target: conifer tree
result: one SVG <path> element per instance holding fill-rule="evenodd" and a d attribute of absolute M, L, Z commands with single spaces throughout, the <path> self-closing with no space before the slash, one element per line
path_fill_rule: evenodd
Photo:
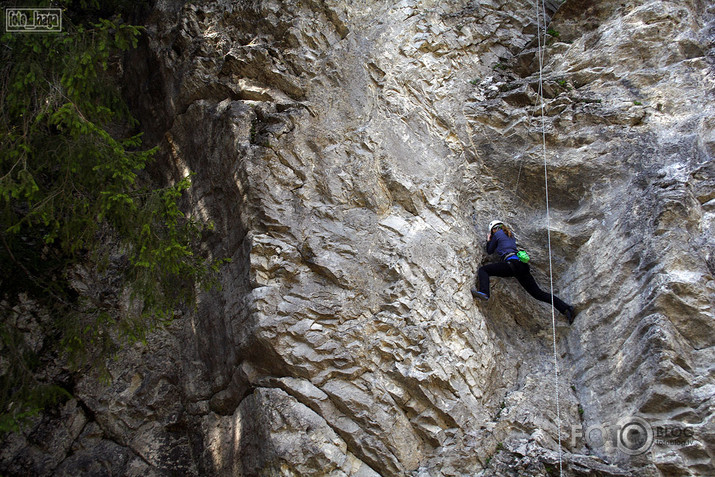
<path fill-rule="evenodd" d="M 192 305 L 197 284 L 206 283 L 222 262 L 209 260 L 197 252 L 201 234 L 209 225 L 183 214 L 178 203 L 191 184 L 190 176 L 168 187 L 157 187 L 143 172 L 158 150 L 143 145 L 137 124 L 122 98 L 117 78 L 124 52 L 136 47 L 142 28 L 125 22 L 121 14 L 128 1 L 59 1 L 63 11 L 62 33 L 49 34 L 5 33 L 0 44 L 0 322 L 0 431 L 14 430 L 27 417 L 67 395 L 72 391 L 37 377 L 43 356 L 59 356 L 76 367 L 103 362 L 120 344 L 144 339 L 150 330 L 173 319 L 175 310 Z M 126 291 L 132 306 L 109 308 L 71 286 L 69 272 L 77 265 L 120 276 L 116 289 Z M 18 326 L 17 304 L 29 299 L 49 312 L 50 318 L 42 323 L 43 349 L 31 349 Z"/>

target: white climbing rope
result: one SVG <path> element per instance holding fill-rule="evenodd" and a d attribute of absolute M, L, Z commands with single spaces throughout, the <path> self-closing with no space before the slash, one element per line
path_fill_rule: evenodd
<path fill-rule="evenodd" d="M 559 395 L 559 377 L 558 360 L 556 342 L 556 323 L 554 303 L 551 239 L 550 228 L 550 219 L 547 162 L 545 128 L 544 101 L 543 96 L 543 65 L 544 55 L 542 47 L 541 26 L 539 6 L 539 0 L 535 0 L 536 8 L 538 48 L 539 76 L 539 91 L 541 115 L 542 137 L 542 150 L 544 166 L 545 193 L 546 207 L 548 253 L 549 259 L 549 273 L 551 301 L 552 335 L 554 370 L 557 424 L 558 428 L 558 447 L 559 475 L 561 476 L 563 471 L 562 460 L 562 449 L 561 426 Z M 546 12 L 544 0 L 541 0 L 541 10 L 544 20 L 544 47 L 546 42 Z"/>

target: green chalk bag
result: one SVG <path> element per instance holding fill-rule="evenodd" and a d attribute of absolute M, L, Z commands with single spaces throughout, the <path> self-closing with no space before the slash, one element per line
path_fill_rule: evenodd
<path fill-rule="evenodd" d="M 517 257 L 520 261 L 524 263 L 528 263 L 530 259 L 530 258 L 527 252 L 523 250 L 521 250 L 517 252 Z"/>

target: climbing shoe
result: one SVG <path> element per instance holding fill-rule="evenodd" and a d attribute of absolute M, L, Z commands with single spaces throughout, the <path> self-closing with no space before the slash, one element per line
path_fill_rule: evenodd
<path fill-rule="evenodd" d="M 569 325 L 573 324 L 574 320 L 575 320 L 576 312 L 573 306 L 569 306 L 564 312 L 565 315 L 568 320 Z"/>
<path fill-rule="evenodd" d="M 476 287 L 472 287 L 470 291 L 473 296 L 473 297 L 478 298 L 482 300 L 486 301 L 490 298 L 486 294 L 477 290 Z"/>

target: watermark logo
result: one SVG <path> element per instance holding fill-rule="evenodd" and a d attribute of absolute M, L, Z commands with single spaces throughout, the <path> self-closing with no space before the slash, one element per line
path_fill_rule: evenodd
<path fill-rule="evenodd" d="M 9 7 L 5 9 L 5 33 L 58 33 L 62 31 L 62 9 L 58 8 L 42 8 L 20 7 Z"/>
<path fill-rule="evenodd" d="M 617 425 L 617 446 L 618 450 L 628 455 L 639 455 L 648 451 L 651 447 L 653 443 L 653 430 L 650 424 L 642 418 L 633 416 L 625 418 L 620 420 Z"/>
<path fill-rule="evenodd" d="M 693 443 L 694 432 L 692 428 L 680 424 L 666 423 L 659 423 L 652 425 L 644 419 L 636 416 L 631 416 L 620 419 L 615 425 L 608 423 L 594 424 L 585 429 L 581 426 L 572 426 L 571 433 L 571 447 L 577 447 L 581 442 L 585 442 L 589 447 L 599 449 L 608 454 L 612 454 L 618 451 L 627 455 L 634 456 L 646 453 L 654 446 L 672 447 L 689 445 Z"/>

